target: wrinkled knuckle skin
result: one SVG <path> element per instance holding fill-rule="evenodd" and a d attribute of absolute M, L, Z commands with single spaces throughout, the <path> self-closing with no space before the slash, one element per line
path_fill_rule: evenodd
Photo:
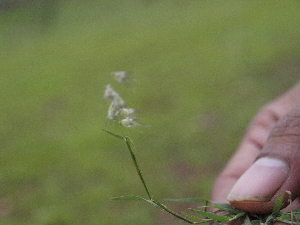
<path fill-rule="evenodd" d="M 293 137 L 298 140 L 300 139 L 300 115 L 296 115 L 292 114 L 290 115 L 285 116 L 287 117 L 282 118 L 274 128 L 272 136 L 277 137 L 285 137 L 290 138 L 288 137 Z"/>
<path fill-rule="evenodd" d="M 273 155 L 274 157 L 278 156 L 283 159 L 287 161 L 299 159 L 300 161 L 300 108 L 298 107 L 279 120 L 279 121 L 275 126 L 272 131 L 262 152 L 263 156 L 264 154 Z"/>

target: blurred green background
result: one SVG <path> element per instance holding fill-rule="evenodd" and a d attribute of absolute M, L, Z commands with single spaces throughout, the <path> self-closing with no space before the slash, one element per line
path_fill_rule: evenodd
<path fill-rule="evenodd" d="M 175 211 L 185 210 L 193 205 L 165 202 L 164 198 L 209 197 L 213 181 L 237 147 L 247 125 L 260 107 L 285 91 L 298 81 L 300 67 L 300 1 L 266 1 L 219 0 L 214 1 L 146 0 L 70 0 L 66 1 L 50 0 L 0 0 L 0 116 L 0 223 L 4 225 L 25 224 L 53 225 L 100 224 L 162 224 L 171 225 L 184 223 L 143 202 L 112 201 L 108 198 L 123 195 L 146 196 L 135 170 L 125 144 L 102 131 L 102 127 L 132 138 L 137 148 L 136 153 L 145 178 L 153 195 Z M 130 106 L 141 111 L 142 122 L 152 126 L 147 128 L 124 129 L 105 120 L 109 102 L 103 100 L 103 91 L 109 82 Z M 132 78 L 137 79 L 128 86 L 117 83 L 108 75 L 117 70 L 134 71 Z"/>

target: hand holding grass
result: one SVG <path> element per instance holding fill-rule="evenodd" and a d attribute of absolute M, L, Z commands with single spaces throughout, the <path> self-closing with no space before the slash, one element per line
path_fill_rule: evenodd
<path fill-rule="evenodd" d="M 236 208 L 255 213 L 270 213 L 276 200 L 281 194 L 286 193 L 284 199 L 284 207 L 288 206 L 290 197 L 285 191 L 290 191 L 292 200 L 294 200 L 300 196 L 300 82 L 295 87 L 274 101 L 262 108 L 251 124 L 237 151 L 216 180 L 212 193 L 212 201 L 229 202 Z M 299 201 L 294 201 L 293 208 L 299 207 Z"/>
<path fill-rule="evenodd" d="M 173 199 L 169 199 L 169 201 L 192 203 L 205 203 L 205 206 L 199 206 L 200 210 L 189 208 L 195 215 L 184 212 L 180 214 L 173 211 L 153 197 L 150 193 L 142 174 L 135 155 L 133 151 L 134 145 L 131 139 L 127 136 L 124 137 L 104 129 L 108 133 L 117 138 L 125 142 L 129 151 L 138 175 L 149 199 L 137 196 L 124 196 L 111 198 L 117 200 L 135 200 L 144 201 L 190 224 L 211 223 L 218 225 L 231 223 L 238 224 L 243 220 L 245 225 L 270 225 L 277 222 L 293 224 L 295 219 L 299 225 L 300 213 L 300 208 L 288 213 L 280 211 L 285 199 L 285 205 L 291 202 L 292 196 L 292 192 L 296 198 L 298 195 L 297 188 L 299 183 L 296 175 L 300 172 L 300 168 L 297 163 L 300 158 L 295 150 L 300 141 L 296 140 L 300 133 L 300 129 L 297 129 L 297 125 L 300 124 L 300 105 L 293 108 L 294 104 L 299 101 L 300 85 L 299 85 L 287 94 L 265 108 L 254 121 L 242 144 L 240 149 L 216 182 L 213 194 L 213 199 L 222 202 L 210 201 L 201 198 Z M 113 89 L 111 85 L 107 85 L 104 94 L 104 99 L 112 100 L 108 112 L 107 119 L 115 121 L 119 119 L 119 115 L 125 118 L 118 122 L 128 128 L 140 126 L 149 126 L 136 122 L 135 109 L 126 107 L 124 100 Z M 231 187 L 232 189 L 227 197 L 231 204 L 223 203 L 226 193 Z M 216 208 L 219 212 L 212 213 L 207 211 L 208 208 Z M 258 160 L 251 166 L 251 163 L 258 154 Z M 271 131 L 269 140 L 266 139 Z M 243 209 L 242 210 L 234 208 L 233 206 Z M 270 149 L 274 149 L 274 151 L 267 152 Z M 234 182 L 240 178 L 235 185 Z M 268 213 L 261 215 L 258 213 Z M 282 150 L 288 150 L 283 153 Z"/>

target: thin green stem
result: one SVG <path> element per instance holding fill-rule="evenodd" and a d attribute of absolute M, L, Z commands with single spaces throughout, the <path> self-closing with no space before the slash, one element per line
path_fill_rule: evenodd
<path fill-rule="evenodd" d="M 132 147 L 134 147 L 134 145 L 131 139 L 127 136 L 125 138 L 126 143 L 130 153 L 136 169 L 140 179 L 148 196 L 151 201 L 152 199 L 152 197 L 149 191 L 145 181 L 142 175 L 142 173 L 137 162 L 137 160 L 134 153 L 133 154 Z"/>
<path fill-rule="evenodd" d="M 153 199 L 152 202 L 154 202 L 156 204 L 163 210 L 180 219 L 188 223 L 193 224 L 197 224 L 197 222 L 194 222 L 184 217 L 169 209 L 164 205 L 157 201 Z"/>
<path fill-rule="evenodd" d="M 132 149 L 134 146 L 134 144 L 132 140 L 127 136 L 125 138 L 126 143 L 130 153 L 136 169 L 140 179 L 148 196 L 150 200 L 151 201 L 157 205 L 163 210 L 178 218 L 187 222 L 191 224 L 195 224 L 194 222 L 174 212 L 169 209 L 164 205 L 157 201 L 153 199 L 149 191 L 145 181 L 142 175 L 141 169 L 140 169 L 135 155 Z"/>
<path fill-rule="evenodd" d="M 142 174 L 141 169 L 140 169 L 135 155 L 133 151 L 134 145 L 133 141 L 127 136 L 125 137 L 115 134 L 107 130 L 103 129 L 103 130 L 119 139 L 120 139 L 126 142 L 127 146 L 134 164 L 139 177 L 148 196 L 149 200 L 138 197 L 140 199 L 142 199 L 148 202 L 153 204 L 162 210 L 167 212 L 176 217 L 188 223 L 193 224 L 199 224 L 196 222 L 194 222 L 175 212 L 167 208 L 167 207 L 156 200 L 153 199 L 151 194 L 150 193 Z"/>

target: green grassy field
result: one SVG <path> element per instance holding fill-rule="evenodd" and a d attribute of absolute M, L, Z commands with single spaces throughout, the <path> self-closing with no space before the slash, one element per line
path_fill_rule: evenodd
<path fill-rule="evenodd" d="M 137 195 L 146 197 L 127 150 L 125 144 L 102 131 L 103 128 L 131 137 L 137 148 L 136 153 L 145 178 L 152 193 L 172 209 L 178 211 L 198 206 L 165 202 L 164 198 L 208 197 L 214 179 L 236 149 L 247 125 L 260 107 L 285 91 L 298 80 L 300 68 L 300 1 L 239 1 L 235 0 L 219 1 L 140 0 L 120 1 L 74 1 L 25 2 L 0 13 L 0 132 L 0 223 L 4 225 L 31 225 L 122 224 L 171 225 L 183 223 L 143 202 L 133 202 L 113 201 L 108 198 L 124 195 Z M 106 115 L 109 103 L 103 100 L 103 94 L 106 84 L 111 84 L 121 95 L 129 106 L 141 111 L 142 122 L 152 126 L 145 128 L 125 129 L 107 122 Z M 134 82 L 128 87 L 113 80 L 109 74 L 117 70 L 133 71 Z"/>

